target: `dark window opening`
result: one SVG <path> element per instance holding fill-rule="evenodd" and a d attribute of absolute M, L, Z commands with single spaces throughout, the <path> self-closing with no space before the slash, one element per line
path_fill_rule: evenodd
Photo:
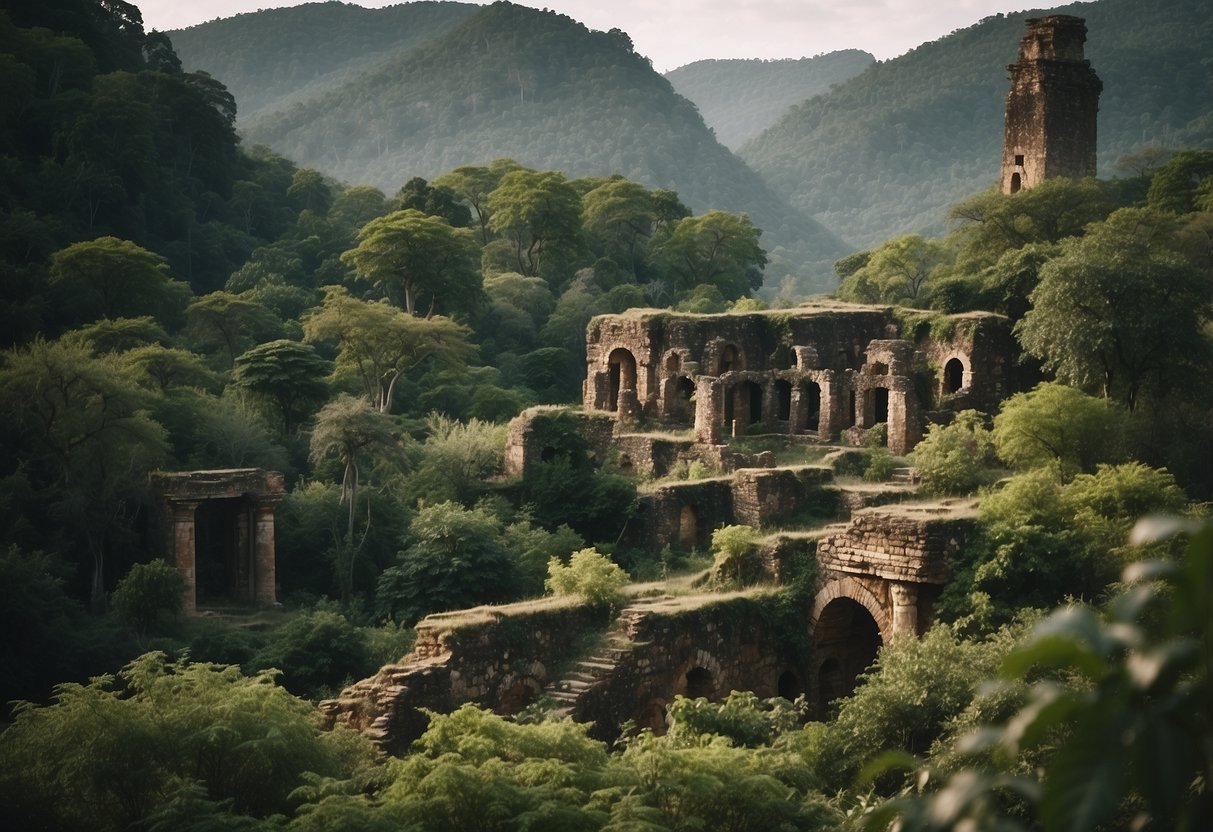
<path fill-rule="evenodd" d="M 697 519 L 696 514 L 692 506 L 685 505 L 681 508 L 679 520 L 679 541 L 683 548 L 693 548 L 697 541 Z"/>
<path fill-rule="evenodd" d="M 636 362 L 634 357 L 627 349 L 617 348 L 612 352 L 608 358 L 610 382 L 608 409 L 613 411 L 618 410 L 620 392 L 624 390 L 636 390 Z"/>
<path fill-rule="evenodd" d="M 963 363 L 957 358 L 952 358 L 945 364 L 944 371 L 944 392 L 948 394 L 955 393 L 963 388 L 964 367 Z"/>
<path fill-rule="evenodd" d="M 809 382 L 804 389 L 806 400 L 804 404 L 805 422 L 803 429 L 811 431 L 820 431 L 821 393 L 820 386 L 814 382 Z"/>
<path fill-rule="evenodd" d="M 848 420 L 849 426 L 855 426 L 857 419 L 857 409 L 856 392 L 852 389 L 849 393 L 848 402 Z"/>
<path fill-rule="evenodd" d="M 725 347 L 722 352 L 720 358 L 718 375 L 731 371 L 743 369 L 740 359 L 738 348 L 730 344 Z"/>
<path fill-rule="evenodd" d="M 1024 154 L 1016 154 L 1014 158 L 1014 162 L 1015 166 L 1023 167 L 1024 163 Z"/>
<path fill-rule="evenodd" d="M 790 701 L 795 700 L 798 696 L 804 692 L 800 681 L 796 674 L 790 670 L 782 673 L 778 680 L 777 688 L 779 696 Z"/>
<path fill-rule="evenodd" d="M 870 372 L 875 375 L 887 375 L 889 371 L 887 363 L 875 362 L 870 365 Z"/>
<path fill-rule="evenodd" d="M 671 374 L 675 374 L 679 372 L 681 368 L 681 356 L 677 353 L 673 353 L 667 357 L 665 364 L 666 371 Z"/>
<path fill-rule="evenodd" d="M 762 406 L 763 392 L 760 386 L 751 382 L 747 382 L 749 398 L 749 424 L 755 424 L 762 421 Z"/>
<path fill-rule="evenodd" d="M 695 393 L 695 384 L 690 378 L 682 377 L 678 380 L 677 387 L 677 391 L 679 398 L 689 402 Z"/>
<path fill-rule="evenodd" d="M 541 461 L 546 462 L 552 461 L 557 455 L 557 449 L 551 446 L 545 446 L 542 450 L 540 456 Z"/>
<path fill-rule="evenodd" d="M 1012 176 L 1011 181 L 1010 192 L 1013 194 L 1018 192 L 1022 189 L 1021 175 L 1016 171 Z"/>

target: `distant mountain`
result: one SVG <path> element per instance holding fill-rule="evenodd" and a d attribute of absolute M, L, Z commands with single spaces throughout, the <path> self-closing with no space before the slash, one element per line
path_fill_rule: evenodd
<path fill-rule="evenodd" d="M 1004 100 L 1008 85 L 1005 66 L 1015 61 L 1026 18 L 1061 13 L 1085 17 L 1088 29 L 1086 54 L 1104 83 L 1099 116 L 1099 175 L 1111 176 L 1116 159 L 1153 144 L 1168 147 L 1213 147 L 1213 4 L 1206 0 L 1157 0 L 1145 6 L 1135 0 L 1101 0 L 990 18 L 889 61 L 875 64 L 862 74 L 793 109 L 779 123 L 741 148 L 740 155 L 795 205 L 860 246 L 871 246 L 899 233 L 943 230 L 947 206 L 996 182 L 999 171 Z"/>
<path fill-rule="evenodd" d="M 776 123 L 790 107 L 829 90 L 833 86 L 859 74 L 875 61 L 874 55 L 860 50 L 849 49 L 808 58 L 777 60 L 740 59 L 697 61 L 664 74 L 677 92 L 695 103 L 708 126 L 712 128 L 721 143 L 734 150 Z"/>
<path fill-rule="evenodd" d="M 264 143 L 302 165 L 313 166 L 347 182 L 373 184 L 392 194 L 411 176 L 432 177 L 462 164 L 481 164 L 503 155 L 535 168 L 564 170 L 570 177 L 618 173 L 649 186 L 674 189 L 696 212 L 718 209 L 747 213 L 764 232 L 763 245 L 774 252 L 778 271 L 818 277 L 806 285 L 824 289 L 833 260 L 851 249 L 835 235 L 796 210 L 726 148 L 718 143 L 692 104 L 680 96 L 619 30 L 593 32 L 567 16 L 501 2 L 481 9 L 424 45 L 396 49 L 350 80 L 282 108 L 266 106 L 240 124 L 247 143 Z M 298 13 L 346 14 L 327 4 L 292 9 Z M 213 29 L 212 36 L 236 35 L 253 50 L 250 36 Z M 259 14 L 238 17 L 263 32 Z M 253 62 L 233 51 L 229 63 Z M 201 44 L 190 56 L 220 48 Z M 267 69 L 267 74 L 286 79 L 290 73 Z M 333 40 L 346 39 L 334 28 Z"/>
<path fill-rule="evenodd" d="M 225 84 L 238 101 L 238 118 L 242 122 L 266 109 L 280 109 L 338 86 L 389 55 L 431 41 L 480 10 L 480 6 L 469 3 L 421 1 L 372 10 L 348 3 L 326 2 L 242 14 L 170 32 L 171 40 L 186 69 L 205 70 Z"/>

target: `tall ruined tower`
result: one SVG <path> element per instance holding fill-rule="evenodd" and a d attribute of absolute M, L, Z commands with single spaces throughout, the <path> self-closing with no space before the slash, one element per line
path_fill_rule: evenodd
<path fill-rule="evenodd" d="M 1102 83 L 1084 56 L 1086 29 L 1083 18 L 1063 14 L 1027 20 L 1027 31 L 1020 44 L 1018 62 L 1008 67 L 1011 84 L 1006 100 L 1004 144 L 1000 185 L 1003 193 L 1012 194 L 1052 177 L 1082 178 L 1096 174 L 1096 127 L 1098 104 Z"/>

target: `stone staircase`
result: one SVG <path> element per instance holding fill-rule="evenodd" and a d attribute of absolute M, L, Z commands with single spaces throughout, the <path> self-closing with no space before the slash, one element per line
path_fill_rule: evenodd
<path fill-rule="evenodd" d="M 578 661 L 575 666 L 560 679 L 548 685 L 541 694 L 552 703 L 551 712 L 556 717 L 572 716 L 579 701 L 585 693 L 612 676 L 621 662 L 641 643 L 633 640 L 641 623 L 650 613 L 649 606 L 656 601 L 665 600 L 673 596 L 662 596 L 658 598 L 640 601 L 622 609 L 613 625 L 591 649 L 588 656 Z"/>
<path fill-rule="evenodd" d="M 890 481 L 894 483 L 901 483 L 911 485 L 918 485 L 920 482 L 920 477 L 917 469 L 910 467 L 900 467 L 894 469 Z"/>

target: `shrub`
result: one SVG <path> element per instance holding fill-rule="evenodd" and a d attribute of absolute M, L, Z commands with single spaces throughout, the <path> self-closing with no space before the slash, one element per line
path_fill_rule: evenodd
<path fill-rule="evenodd" d="M 908 461 L 917 469 L 926 490 L 932 493 L 954 495 L 971 493 L 991 479 L 990 469 L 994 462 L 994 443 L 989 430 L 985 426 L 984 415 L 974 410 L 965 410 L 958 414 L 952 424 L 946 426 L 934 425 L 929 428 L 927 435 L 908 455 Z"/>
<path fill-rule="evenodd" d="M 157 628 L 165 617 L 176 617 L 182 609 L 185 583 L 180 571 L 161 559 L 147 564 L 135 564 L 128 573 L 118 584 L 111 596 L 111 607 L 122 621 L 134 631 L 141 644 L 148 633 Z"/>
<path fill-rule="evenodd" d="M 362 677 L 372 671 L 366 635 L 337 612 L 318 610 L 291 619 L 276 630 L 252 661 L 258 669 L 275 668 L 282 671 L 282 685 L 297 695 L 316 698 L 328 693 L 348 679 Z"/>
<path fill-rule="evenodd" d="M 573 553 L 567 566 L 555 557 L 550 560 L 548 566 L 548 578 L 545 584 L 547 589 L 557 595 L 578 595 L 591 605 L 613 607 L 618 604 L 622 589 L 631 580 L 624 570 L 593 548 L 586 548 Z"/>
<path fill-rule="evenodd" d="M 1079 473 L 1092 473 L 1099 462 L 1117 462 L 1123 456 L 1122 451 L 1125 416 L 1118 407 L 1060 383 L 1042 383 L 1031 391 L 1018 394 L 1005 401 L 994 422 L 993 439 L 999 456 L 1014 468 L 1021 469 L 1048 466 L 1057 467 L 1066 480 Z"/>
<path fill-rule="evenodd" d="M 713 569 L 716 576 L 740 581 L 745 563 L 754 550 L 758 535 L 757 529 L 746 525 L 725 525 L 712 533 L 712 550 L 714 557 Z"/>

